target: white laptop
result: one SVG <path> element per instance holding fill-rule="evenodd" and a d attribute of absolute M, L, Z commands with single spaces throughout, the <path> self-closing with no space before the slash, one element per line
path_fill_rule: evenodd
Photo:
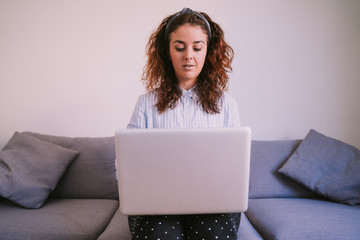
<path fill-rule="evenodd" d="M 191 129 L 125 129 L 116 131 L 115 136 L 120 209 L 123 214 L 130 215 L 188 214 L 224 213 L 231 212 L 243 212 L 247 210 L 248 201 L 251 135 L 251 129 L 245 126 L 240 128 L 213 128 Z"/>

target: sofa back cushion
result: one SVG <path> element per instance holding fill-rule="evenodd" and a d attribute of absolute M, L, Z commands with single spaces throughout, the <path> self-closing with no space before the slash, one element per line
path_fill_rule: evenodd
<path fill-rule="evenodd" d="M 294 197 L 313 197 L 317 195 L 309 191 L 300 185 L 285 177 L 279 174 L 277 171 L 296 149 L 302 141 L 300 140 L 286 140 L 284 141 L 252 141 L 251 152 L 250 175 L 249 198 L 278 198 L 285 197 L 289 198 Z"/>
<path fill-rule="evenodd" d="M 87 138 L 83 137 L 75 138 L 45 135 L 36 133 L 26 132 L 24 133 L 26 134 L 51 143 L 80 152 L 79 156 L 72 163 L 62 177 L 59 182 L 51 197 L 64 198 L 78 198 L 117 199 L 118 197 L 117 181 L 115 175 L 115 154 L 114 137 L 95 138 Z"/>

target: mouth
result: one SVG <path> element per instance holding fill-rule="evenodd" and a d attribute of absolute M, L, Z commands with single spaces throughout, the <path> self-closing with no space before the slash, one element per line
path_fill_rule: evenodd
<path fill-rule="evenodd" d="M 195 66 L 196 65 L 186 64 L 182 66 L 184 67 L 183 68 L 186 70 L 192 70 Z"/>

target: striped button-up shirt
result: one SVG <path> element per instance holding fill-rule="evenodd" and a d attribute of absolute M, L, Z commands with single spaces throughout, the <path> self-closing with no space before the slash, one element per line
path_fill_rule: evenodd
<path fill-rule="evenodd" d="M 223 95 L 220 102 L 220 114 L 210 114 L 205 112 L 197 102 L 197 96 L 193 89 L 186 90 L 181 87 L 183 93 L 176 106 L 174 109 L 168 109 L 160 115 L 155 105 L 156 103 L 156 97 L 153 90 L 139 97 L 127 128 L 210 128 L 233 127 L 240 127 L 240 122 L 238 106 L 234 98 L 232 98 L 229 94 L 225 93 Z"/>
<path fill-rule="evenodd" d="M 168 109 L 160 115 L 155 105 L 156 103 L 156 97 L 153 91 L 147 93 L 139 97 L 127 128 L 210 128 L 233 127 L 240 127 L 240 122 L 238 106 L 234 98 L 232 98 L 229 94 L 224 93 L 220 102 L 221 107 L 219 114 L 209 114 L 205 112 L 197 102 L 197 97 L 193 89 L 186 90 L 181 88 L 183 93 L 176 106 L 174 109 Z M 116 171 L 116 179 L 118 178 Z"/>

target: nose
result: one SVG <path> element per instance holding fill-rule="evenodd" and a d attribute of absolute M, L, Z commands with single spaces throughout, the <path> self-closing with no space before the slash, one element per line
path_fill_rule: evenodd
<path fill-rule="evenodd" d="M 184 55 L 184 59 L 187 60 L 192 60 L 193 58 L 193 54 L 192 50 L 188 48 L 188 50 L 187 48 Z"/>

